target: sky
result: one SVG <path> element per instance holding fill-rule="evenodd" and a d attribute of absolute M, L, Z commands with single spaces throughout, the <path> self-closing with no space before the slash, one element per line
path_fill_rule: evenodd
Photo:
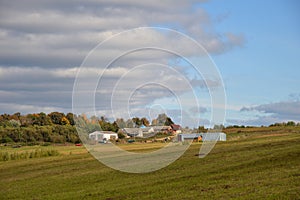
<path fill-rule="evenodd" d="M 2 0 L 0 4 L 0 113 L 30 113 L 59 111 L 64 113 L 74 111 L 92 113 L 92 109 L 74 108 L 74 104 L 84 102 L 90 98 L 95 100 L 96 114 L 105 116 L 112 120 L 119 117 L 145 116 L 151 118 L 162 112 L 168 113 L 175 122 L 190 126 L 204 125 L 209 127 L 213 114 L 213 108 L 221 113 L 225 112 L 224 125 L 264 125 L 291 120 L 300 121 L 300 41 L 300 3 L 296 0 L 284 0 L 266 1 L 250 0 L 243 1 L 233 0 L 186 0 L 144 1 L 132 0 L 116 1 L 88 0 L 84 1 L 50 0 L 41 1 L 37 0 L 14 1 Z M 148 49 L 131 52 L 117 59 L 106 69 L 104 64 L 129 49 L 142 47 L 161 47 L 178 52 L 190 59 L 197 57 L 196 62 L 206 63 L 207 68 L 201 68 L 201 74 L 197 73 L 189 63 L 171 52 Z M 178 31 L 198 42 L 204 50 L 196 51 L 191 41 L 182 35 L 160 29 L 138 29 L 149 26 L 168 28 Z M 221 96 L 212 101 L 211 95 L 219 92 Z M 226 102 L 221 101 L 223 88 L 226 96 Z M 221 104 L 226 103 L 226 110 Z M 98 81 L 95 86 L 93 80 Z M 102 46 L 97 45 L 102 42 Z"/>

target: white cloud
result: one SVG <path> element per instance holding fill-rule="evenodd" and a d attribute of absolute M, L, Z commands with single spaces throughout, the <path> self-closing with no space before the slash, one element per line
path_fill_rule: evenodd
<path fill-rule="evenodd" d="M 27 1 L 26 5 L 3 0 L 0 10 L 0 44 L 1 46 L 0 57 L 2 64 L 11 65 L 20 64 L 34 66 L 53 66 L 58 67 L 61 65 L 72 67 L 79 65 L 89 50 L 97 44 L 113 34 L 123 30 L 143 26 L 149 26 L 157 24 L 181 29 L 197 40 L 211 53 L 221 53 L 236 46 L 240 46 L 243 42 L 242 36 L 231 33 L 219 33 L 214 30 L 211 18 L 202 7 L 197 9 L 193 8 L 193 1 L 156 1 L 152 2 L 126 1 L 119 2 L 87 1 L 38 1 L 32 0 L 31 7 Z M 157 34 L 150 38 L 155 40 L 149 42 L 155 42 L 170 41 L 171 38 L 161 38 Z M 120 41 L 117 45 L 129 45 L 138 40 L 129 40 Z M 174 44 L 179 41 L 175 40 Z M 188 46 L 185 50 L 189 50 Z"/>
<path fill-rule="evenodd" d="M 69 110 L 71 105 L 73 84 L 78 71 L 87 81 L 87 86 L 90 78 L 104 74 L 96 96 L 99 101 L 98 108 L 105 111 L 110 103 L 112 91 L 118 80 L 135 66 L 150 63 L 170 64 L 170 59 L 177 57 L 169 52 L 151 50 L 137 51 L 120 58 L 105 71 L 103 65 L 105 61 L 123 53 L 124 49 L 130 49 L 142 46 L 155 47 L 164 45 L 165 49 L 173 49 L 187 56 L 195 55 L 195 50 L 191 48 L 191 44 L 173 35 L 164 34 L 160 31 L 149 30 L 141 34 L 130 34 L 103 47 L 99 54 L 95 54 L 95 63 L 90 62 L 85 69 L 79 69 L 80 65 L 91 49 L 99 43 L 121 31 L 142 26 L 165 26 L 179 30 L 194 38 L 199 42 L 212 54 L 222 53 L 243 44 L 244 40 L 242 35 L 231 33 L 223 33 L 216 31 L 214 22 L 209 14 L 201 6 L 193 7 L 203 1 L 160 0 L 146 1 L 131 0 L 121 1 L 116 0 L 108 1 L 88 0 L 84 1 L 48 0 L 44 1 L 34 0 L 29 0 L 25 2 L 16 2 L 5 0 L 0 2 L 0 97 L 2 107 L 9 104 L 8 108 L 2 111 L 28 111 L 35 108 L 39 110 Z M 199 76 L 191 77 L 186 76 L 194 72 L 188 71 L 189 67 L 177 65 L 172 68 L 178 71 L 169 71 L 154 67 L 135 71 L 130 73 L 122 80 L 117 88 L 118 96 L 118 102 L 127 101 L 129 92 L 136 92 L 132 97 L 132 105 L 139 106 L 148 105 L 165 96 L 169 97 L 173 95 L 165 91 L 168 89 L 179 95 L 183 94 L 195 87 L 202 89 L 206 87 L 219 87 L 221 82 L 213 77 L 204 80 Z M 146 82 L 159 83 L 167 88 L 158 87 L 150 84 L 136 91 L 136 86 Z M 94 89 L 86 87 L 90 90 Z"/>
<path fill-rule="evenodd" d="M 244 107 L 240 110 L 243 111 L 259 111 L 259 112 L 272 114 L 280 116 L 284 116 L 292 118 L 297 118 L 298 121 L 300 118 L 300 101 L 283 101 L 281 102 L 277 102 L 273 103 L 265 104 L 260 105 L 251 107 Z"/>
<path fill-rule="evenodd" d="M 24 104 L 8 103 L 0 103 L 0 110 L 4 113 L 13 113 L 10 111 L 19 112 L 23 114 L 34 113 L 41 113 L 39 112 L 49 113 L 55 111 L 68 112 L 70 111 L 62 107 L 52 107 L 46 106 L 28 105 Z"/>
<path fill-rule="evenodd" d="M 276 102 L 258 105 L 254 106 L 247 107 L 243 107 L 239 110 L 242 112 L 251 113 L 256 113 L 256 118 L 249 119 L 245 120 L 239 120 L 231 119 L 232 121 L 240 124 L 245 123 L 243 124 L 256 125 L 268 125 L 272 123 L 278 122 L 293 121 L 300 121 L 300 103 L 299 99 L 295 99 L 293 100 Z M 291 97 L 295 97 L 299 95 L 292 94 Z"/>

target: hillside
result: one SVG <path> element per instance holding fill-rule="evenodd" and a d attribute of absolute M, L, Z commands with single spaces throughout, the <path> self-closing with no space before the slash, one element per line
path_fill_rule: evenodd
<path fill-rule="evenodd" d="M 111 199 L 300 199 L 300 131 L 299 127 L 271 127 L 269 128 L 234 128 L 225 130 L 228 134 L 228 142 L 219 142 L 207 157 L 200 159 L 196 156 L 199 150 L 200 143 L 193 144 L 181 158 L 167 167 L 156 172 L 145 174 L 129 174 L 113 170 L 103 165 L 93 158 L 83 147 L 67 146 L 45 147 L 23 147 L 19 149 L 14 149 L 7 147 L 1 147 L 1 151 L 22 151 L 37 148 L 51 148 L 58 151 L 60 155 L 56 156 L 6 161 L 0 161 L 0 196 L 4 199 Z M 128 144 L 127 149 L 139 150 L 143 147 L 139 144 Z M 157 144 L 152 148 L 158 148 Z"/>

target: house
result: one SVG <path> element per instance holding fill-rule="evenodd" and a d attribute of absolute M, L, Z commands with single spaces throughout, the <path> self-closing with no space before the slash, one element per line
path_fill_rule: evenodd
<path fill-rule="evenodd" d="M 141 128 L 123 128 L 123 130 L 125 133 L 126 134 L 131 137 L 143 137 L 143 132 Z"/>
<path fill-rule="evenodd" d="M 129 136 L 132 137 L 150 137 L 156 133 L 157 132 L 155 128 L 156 127 L 149 127 L 143 126 L 139 128 L 123 128 L 123 132 Z"/>
<path fill-rule="evenodd" d="M 181 131 L 181 126 L 176 124 L 171 124 L 172 133 L 175 134 L 179 134 L 183 131 Z"/>
<path fill-rule="evenodd" d="M 152 126 L 150 127 L 142 126 L 139 128 L 123 128 L 123 132 L 129 136 L 132 137 L 149 137 L 153 136 L 158 133 L 166 133 L 164 134 L 173 133 L 181 133 L 181 129 L 180 125 L 176 125 L 174 124 L 172 129 L 172 125 L 170 126 Z"/>
<path fill-rule="evenodd" d="M 171 126 L 152 126 L 153 129 L 155 133 L 161 132 L 164 133 L 170 133 L 172 130 Z"/>
<path fill-rule="evenodd" d="M 101 141 L 116 140 L 118 139 L 118 134 L 114 132 L 110 131 L 96 131 L 94 132 L 89 134 L 89 139 L 97 141 Z"/>
<path fill-rule="evenodd" d="M 216 133 L 201 133 L 183 134 L 178 134 L 178 141 L 180 142 L 184 142 L 186 140 L 192 140 L 197 139 L 198 141 L 200 137 L 202 141 L 226 141 L 226 134 L 222 132 L 218 132 Z"/>
<path fill-rule="evenodd" d="M 144 135 L 145 134 L 150 133 L 154 133 L 155 132 L 153 128 L 154 127 L 141 127 L 141 129 Z"/>

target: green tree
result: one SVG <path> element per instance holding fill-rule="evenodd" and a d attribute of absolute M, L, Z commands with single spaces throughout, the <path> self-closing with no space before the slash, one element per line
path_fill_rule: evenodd
<path fill-rule="evenodd" d="M 164 113 L 160 114 L 159 114 L 157 118 L 157 125 L 163 125 L 170 126 L 171 124 L 175 124 L 174 123 L 170 117 L 169 117 Z"/>
<path fill-rule="evenodd" d="M 132 120 L 130 119 L 129 118 L 126 122 L 126 127 L 129 128 L 133 128 L 134 126 L 134 124 Z"/>
<path fill-rule="evenodd" d="M 144 126 L 149 126 L 150 124 L 150 123 L 147 118 L 143 117 L 142 119 L 141 117 L 141 121 Z"/>
<path fill-rule="evenodd" d="M 126 124 L 123 118 L 117 118 L 116 121 L 115 121 L 119 129 L 120 128 L 125 128 L 126 126 Z"/>
<path fill-rule="evenodd" d="M 151 123 L 152 126 L 157 126 L 158 124 L 158 120 L 157 119 L 153 119 Z"/>
<path fill-rule="evenodd" d="M 1 115 L 4 121 L 5 119 L 6 121 L 10 120 L 10 115 L 5 113 Z"/>
<path fill-rule="evenodd" d="M 19 120 L 11 119 L 10 121 L 9 119 L 9 125 L 12 127 L 16 127 L 14 128 L 20 127 L 21 124 Z"/>
<path fill-rule="evenodd" d="M 133 117 L 135 118 L 132 118 L 132 120 L 135 125 L 135 127 L 140 127 L 142 124 L 142 122 L 140 118 L 137 117 Z"/>
<path fill-rule="evenodd" d="M 214 125 L 214 128 L 212 129 L 221 130 L 225 128 L 224 125 L 220 124 L 221 125 Z"/>
<path fill-rule="evenodd" d="M 173 124 L 174 124 L 174 123 L 170 117 L 167 117 L 165 123 L 164 124 L 165 126 L 169 126 Z"/>
<path fill-rule="evenodd" d="M 50 118 L 53 124 L 62 124 L 62 119 L 64 116 L 65 118 L 64 113 L 54 112 L 52 112 L 49 114 L 48 115 Z"/>
<path fill-rule="evenodd" d="M 39 112 L 39 116 L 37 120 L 38 124 L 38 125 L 42 126 L 51 125 L 52 122 L 51 121 L 50 117 L 44 113 L 42 111 L 40 114 Z"/>
<path fill-rule="evenodd" d="M 72 113 L 67 113 L 66 117 L 68 120 L 70 124 L 71 125 L 75 125 L 74 116 L 74 114 Z"/>
<path fill-rule="evenodd" d="M 203 133 L 207 132 L 207 129 L 203 126 L 199 126 L 196 131 L 198 132 L 196 133 Z"/>
<path fill-rule="evenodd" d="M 126 136 L 122 133 L 118 133 L 118 138 L 120 139 L 124 139 L 125 137 Z"/>
<path fill-rule="evenodd" d="M 10 137 L 6 136 L 1 139 L 1 143 L 13 143 L 14 142 Z"/>
<path fill-rule="evenodd" d="M 289 126 L 295 126 L 297 124 L 293 121 L 288 121 L 286 125 Z"/>
<path fill-rule="evenodd" d="M 20 112 L 16 112 L 18 113 L 14 113 L 14 114 L 10 116 L 10 119 L 13 119 L 19 121 L 20 120 L 20 116 L 21 116 Z"/>

